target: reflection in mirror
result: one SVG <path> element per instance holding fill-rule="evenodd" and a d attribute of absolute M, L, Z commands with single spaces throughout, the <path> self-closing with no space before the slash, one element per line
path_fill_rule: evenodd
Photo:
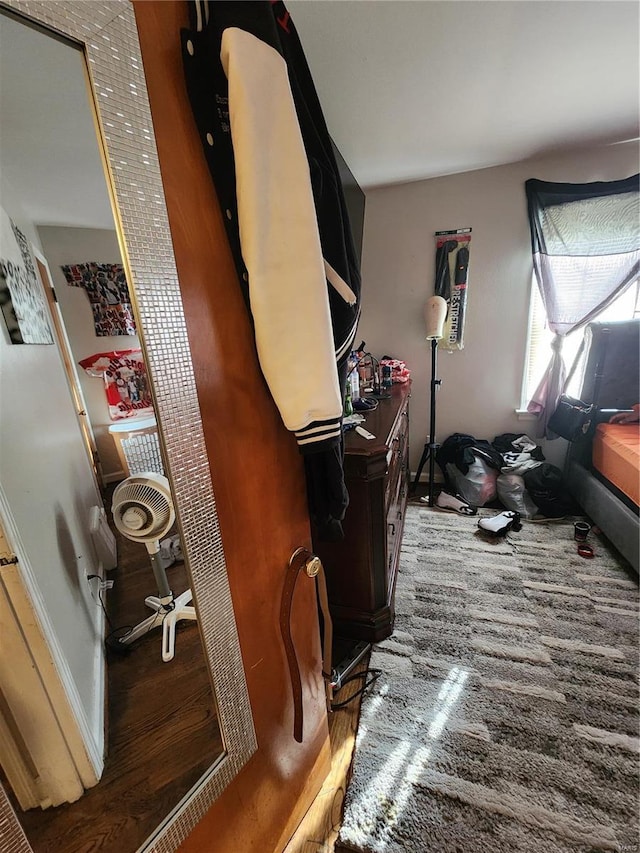
<path fill-rule="evenodd" d="M 136 851 L 223 754 L 222 738 L 179 536 L 161 454 L 150 389 L 110 205 L 81 50 L 0 12 L 1 99 L 2 131 L 0 158 L 1 364 L 0 553 L 20 553 L 20 561 L 3 567 L 0 586 L 0 776 L 34 851 L 96 851 Z"/>

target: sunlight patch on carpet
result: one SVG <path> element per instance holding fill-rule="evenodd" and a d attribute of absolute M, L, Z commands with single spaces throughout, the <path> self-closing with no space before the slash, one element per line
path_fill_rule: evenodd
<path fill-rule="evenodd" d="M 576 554 L 572 521 L 526 525 L 494 545 L 476 535 L 477 519 L 448 515 L 409 505 L 397 582 L 395 635 L 373 648 L 371 664 L 383 673 L 363 702 L 351 780 L 346 796 L 340 843 L 356 853 L 563 853 L 635 849 L 638 833 L 639 716 L 637 699 L 638 587 L 629 571 L 602 537 L 593 541 L 597 555 L 589 566 Z"/>

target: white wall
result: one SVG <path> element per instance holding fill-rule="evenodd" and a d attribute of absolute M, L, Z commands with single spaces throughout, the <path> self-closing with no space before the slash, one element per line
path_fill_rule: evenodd
<path fill-rule="evenodd" d="M 94 755 L 101 756 L 103 732 L 103 672 L 102 615 L 99 607 L 92 598 L 86 576 L 97 572 L 97 563 L 89 533 L 88 516 L 91 506 L 102 504 L 83 442 L 59 351 L 56 345 L 11 345 L 4 321 L 0 321 L 0 482 L 6 514 L 5 523 L 24 570 L 31 571 L 59 652 L 55 663 L 69 674 L 75 686 L 76 709 L 83 718 L 81 722 L 94 738 Z M 6 211 L 29 238 L 35 237 L 34 225 L 22 217 L 19 201 L 7 183 L 2 181 L 0 200 Z"/>
<path fill-rule="evenodd" d="M 638 172 L 638 143 L 626 143 L 607 147 L 568 151 L 504 166 L 367 191 L 363 256 L 363 312 L 358 335 L 375 355 L 387 354 L 405 360 L 412 371 L 411 430 L 411 469 L 415 472 L 427 437 L 429 418 L 430 348 L 424 337 L 423 309 L 426 299 L 434 293 L 435 231 L 472 226 L 465 349 L 454 353 L 438 350 L 438 375 L 443 381 L 437 396 L 436 438 L 441 442 L 455 431 L 490 440 L 502 432 L 534 432 L 536 423 L 518 419 L 524 364 L 532 270 L 531 252 L 524 183 L 529 178 L 573 182 L 619 179 Z M 542 444 L 548 461 L 561 465 L 567 443 L 560 439 Z"/>
<path fill-rule="evenodd" d="M 115 230 L 65 227 L 39 226 L 38 231 L 44 255 L 47 259 L 76 365 L 79 361 L 96 353 L 117 350 L 137 349 L 140 345 L 138 336 L 110 336 L 98 337 L 95 332 L 91 307 L 86 291 L 82 288 L 69 286 L 61 269 L 62 265 L 90 262 L 105 263 L 122 263 Z M 88 375 L 82 368 L 78 367 L 79 377 L 90 421 L 93 428 L 104 476 L 109 479 L 117 475 L 124 476 L 113 439 L 108 431 L 111 421 L 102 380 Z"/>

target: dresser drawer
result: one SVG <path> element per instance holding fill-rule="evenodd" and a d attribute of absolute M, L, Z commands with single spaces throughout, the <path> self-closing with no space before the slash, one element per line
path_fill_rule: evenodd
<path fill-rule="evenodd" d="M 409 485 L 408 450 L 408 446 L 405 446 L 405 451 L 399 466 L 391 500 L 387 508 L 386 521 L 387 536 L 386 551 L 387 583 L 387 590 L 391 593 L 395 578 L 394 578 L 402 535 Z"/>
<path fill-rule="evenodd" d="M 387 459 L 388 471 L 385 492 L 385 507 L 388 511 L 397 492 L 399 480 L 403 469 L 407 465 L 408 445 L 408 411 L 405 405 L 396 422 L 394 431 L 391 437 Z"/>
<path fill-rule="evenodd" d="M 318 541 L 314 534 L 314 550 L 322 560 L 326 572 L 329 603 L 334 625 L 334 635 L 377 642 L 389 636 L 393 630 L 394 607 L 393 595 L 408 491 L 408 412 L 410 385 L 392 387 L 388 397 L 380 400 L 378 406 L 366 415 L 365 428 L 375 437 L 369 441 L 353 430 L 345 435 L 345 479 L 350 499 L 343 526 L 345 539 L 335 542 Z"/>

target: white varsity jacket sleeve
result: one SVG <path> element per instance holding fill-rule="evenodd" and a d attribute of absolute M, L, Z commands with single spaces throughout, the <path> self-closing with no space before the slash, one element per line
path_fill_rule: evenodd
<path fill-rule="evenodd" d="M 339 389 L 324 262 L 320 242 L 308 162 L 293 101 L 285 60 L 278 51 L 247 31 L 232 26 L 223 31 L 220 57 L 229 84 L 229 113 L 236 172 L 236 187 L 242 256 L 248 272 L 248 282 L 258 355 L 266 381 L 287 428 L 295 433 L 301 448 L 339 436 L 343 399 Z"/>

